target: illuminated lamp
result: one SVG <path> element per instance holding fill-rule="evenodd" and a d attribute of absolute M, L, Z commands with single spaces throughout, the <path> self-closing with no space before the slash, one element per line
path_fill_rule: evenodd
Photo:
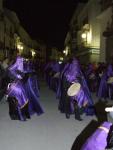
<path fill-rule="evenodd" d="M 32 56 L 33 58 L 36 54 L 36 52 L 32 50 L 31 53 L 32 51 Z"/>
<path fill-rule="evenodd" d="M 20 46 L 20 49 L 23 50 L 23 46 Z"/>
<path fill-rule="evenodd" d="M 82 33 L 81 37 L 84 39 L 86 39 L 87 36 L 86 33 Z"/>
<path fill-rule="evenodd" d="M 64 49 L 63 53 L 65 54 L 66 52 Z"/>

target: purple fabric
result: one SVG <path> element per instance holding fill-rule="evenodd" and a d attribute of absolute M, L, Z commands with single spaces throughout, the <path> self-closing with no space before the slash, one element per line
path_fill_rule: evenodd
<path fill-rule="evenodd" d="M 92 135 L 93 136 L 90 136 L 82 147 L 81 150 L 105 150 L 105 149 L 107 145 L 107 139 L 108 133 L 102 129 L 98 128 Z M 110 130 L 110 126 L 113 124 L 109 122 L 104 122 L 101 126 L 105 127 Z"/>
<path fill-rule="evenodd" d="M 52 62 L 48 62 L 45 66 L 44 71 L 46 72 L 49 67 L 50 69 Z"/>
<path fill-rule="evenodd" d="M 23 72 L 25 73 L 29 73 L 34 72 L 33 65 L 34 64 L 30 61 L 26 61 L 24 58 L 23 65 Z"/>
<path fill-rule="evenodd" d="M 44 112 L 39 100 L 40 95 L 39 94 L 38 84 L 36 75 L 32 75 L 32 76 L 28 78 L 27 82 L 25 84 L 25 89 L 27 96 L 29 100 L 29 111 L 31 115 L 35 113 L 37 113 L 37 115 L 40 115 L 44 113 Z"/>
<path fill-rule="evenodd" d="M 101 98 L 105 98 L 109 97 L 109 95 L 108 91 L 109 87 L 108 88 L 109 85 L 107 83 L 108 78 L 112 76 L 113 76 L 113 69 L 111 64 L 109 65 L 108 66 L 106 72 L 105 72 L 101 78 L 101 79 L 98 92 L 98 97 Z"/>
<path fill-rule="evenodd" d="M 15 82 L 11 83 L 11 84 L 7 91 L 8 95 L 12 97 L 16 97 L 16 99 L 18 102 L 18 107 L 20 108 L 24 106 L 28 101 L 27 95 L 26 95 L 23 84 L 18 80 L 19 81 Z"/>
<path fill-rule="evenodd" d="M 70 64 L 68 63 L 67 62 L 64 66 L 64 67 L 61 72 L 61 79 L 63 75 L 66 75 L 66 73 L 65 73 L 68 68 Z"/>
<path fill-rule="evenodd" d="M 87 115 L 93 115 L 94 113 L 95 112 L 91 112 L 89 108 L 91 105 L 91 107 L 93 106 L 93 102 L 91 96 L 91 95 L 86 82 L 82 72 L 81 71 L 80 65 L 78 61 L 79 60 L 73 59 L 72 63 L 67 63 L 65 66 L 61 75 L 62 75 L 61 77 L 65 76 L 67 80 L 68 81 L 72 83 L 73 82 L 79 82 L 81 84 L 81 88 L 77 95 L 72 97 L 71 98 L 72 101 L 76 100 L 78 103 L 79 107 L 82 107 L 85 101 L 86 102 L 87 100 L 88 104 L 88 107 L 87 105 L 86 111 Z M 57 93 L 57 94 L 58 99 L 61 95 L 61 82 L 59 82 L 59 87 Z M 62 78 L 61 79 L 62 81 Z"/>
<path fill-rule="evenodd" d="M 86 76 L 90 75 L 93 71 L 93 64 L 89 64 L 87 69 L 86 72 Z"/>
<path fill-rule="evenodd" d="M 61 95 L 61 81 L 63 76 L 65 72 L 68 68 L 69 67 L 69 63 L 66 63 L 62 71 L 59 79 L 58 86 L 56 94 L 56 98 L 60 99 Z"/>
<path fill-rule="evenodd" d="M 10 70 L 13 76 L 14 75 L 17 79 L 16 81 L 15 79 L 15 84 L 13 83 L 10 88 L 10 90 L 8 90 L 8 94 L 11 96 L 12 96 L 16 97 L 20 105 L 20 107 L 27 101 L 25 100 L 29 100 L 29 110 L 31 114 L 35 112 L 39 115 L 43 113 L 43 110 L 39 102 L 39 93 L 38 84 L 37 80 L 36 75 L 32 74 L 31 73 L 29 77 L 28 75 L 28 78 L 26 82 L 22 80 L 18 80 L 23 78 L 18 74 L 17 70 L 18 70 L 23 73 L 28 73 L 29 76 L 29 73 L 34 72 L 33 67 L 32 69 L 33 65 L 32 67 L 33 64 L 29 61 L 27 61 L 23 58 L 19 56 L 18 56 L 16 60 L 15 64 L 14 64 L 9 68 L 9 72 Z M 21 77 L 18 77 L 19 76 Z"/>
<path fill-rule="evenodd" d="M 113 68 L 111 64 L 110 64 L 107 69 L 107 76 L 109 77 L 113 76 Z"/>
<path fill-rule="evenodd" d="M 106 72 L 102 75 L 101 79 L 98 92 L 97 96 L 100 98 L 107 98 L 108 96 L 108 87 L 107 80 L 108 76 L 107 78 L 107 73 Z"/>
<path fill-rule="evenodd" d="M 18 70 L 22 72 L 24 72 L 23 63 L 24 59 L 22 57 L 18 56 L 15 63 L 11 66 L 9 68 L 10 73 L 15 77 L 18 79 L 21 79 L 22 78 L 21 75 L 18 74 L 17 71 Z"/>
<path fill-rule="evenodd" d="M 75 80 L 76 80 L 76 78 L 80 76 L 80 70 L 81 72 L 80 67 L 78 60 L 74 59 L 73 60 L 72 62 L 69 66 L 69 67 L 64 74 L 66 76 L 67 80 L 67 81 L 72 82 Z"/>
<path fill-rule="evenodd" d="M 58 62 L 54 62 L 52 66 L 52 70 L 55 72 L 60 72 L 60 64 Z"/>
<path fill-rule="evenodd" d="M 81 71 L 80 65 L 78 61 L 79 60 L 73 59 L 72 63 L 70 64 L 68 69 L 67 70 L 64 74 L 69 82 L 74 82 L 72 81 L 77 82 L 79 82 L 81 84 L 81 88 L 78 94 L 71 99 L 75 99 L 78 103 L 79 106 L 82 107 L 84 103 L 85 102 L 87 101 L 88 102 L 88 106 L 92 106 L 93 105 L 93 101 L 92 100 L 91 95 L 86 82 L 82 72 Z"/>
<path fill-rule="evenodd" d="M 57 62 L 52 62 L 51 68 L 53 72 L 58 73 L 56 72 L 60 72 L 60 64 Z M 50 87 L 51 89 L 54 81 L 55 80 L 57 79 L 53 78 L 53 76 L 50 76 Z M 59 86 L 55 87 L 58 88 L 58 87 Z M 57 84 L 57 83 L 56 82 L 56 84 Z M 56 90 L 55 89 L 55 91 L 56 91 Z"/>

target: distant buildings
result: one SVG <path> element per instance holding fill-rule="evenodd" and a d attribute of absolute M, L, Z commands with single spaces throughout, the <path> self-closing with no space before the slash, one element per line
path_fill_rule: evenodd
<path fill-rule="evenodd" d="M 47 59 L 45 57 L 46 55 L 46 46 L 43 42 L 43 44 L 31 38 L 29 34 L 27 32 L 22 26 L 20 21 L 15 12 L 5 8 L 3 8 L 3 0 L 0 0 L 0 55 L 4 55 L 4 57 L 9 57 L 18 49 L 20 51 L 31 51 L 34 57 L 35 53 L 36 54 L 38 55 L 37 59 L 38 59 L 43 62 Z M 41 58 L 42 59 L 39 59 L 39 54 Z"/>
<path fill-rule="evenodd" d="M 47 61 L 53 60 L 61 62 L 64 60 L 64 55 L 62 51 L 56 47 L 50 47 L 52 48 L 47 48 L 47 54 L 46 58 L 47 56 Z"/>
<path fill-rule="evenodd" d="M 78 56 L 80 60 L 84 63 L 85 62 L 97 62 L 101 61 L 102 62 L 109 61 L 111 56 L 113 53 L 112 46 L 113 48 L 113 39 L 112 37 L 113 35 L 109 35 L 105 34 L 108 33 L 108 27 L 109 28 L 112 28 L 113 24 L 112 25 L 113 16 L 112 18 L 113 13 L 112 8 L 112 0 L 107 0 L 109 1 L 103 0 L 90 0 L 86 3 L 79 3 L 77 9 L 76 9 L 70 22 L 70 29 L 67 34 L 64 45 L 68 47 L 69 47 L 71 53 L 73 53 L 77 56 Z M 113 32 L 113 29 L 110 29 L 109 29 L 109 33 L 112 30 Z M 107 32 L 104 31 L 106 31 L 107 29 Z"/>

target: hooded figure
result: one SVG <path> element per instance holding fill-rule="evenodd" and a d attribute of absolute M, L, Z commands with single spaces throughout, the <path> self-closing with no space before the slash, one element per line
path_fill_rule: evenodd
<path fill-rule="evenodd" d="M 76 95 L 72 97 L 71 97 L 73 101 L 76 100 L 79 107 L 81 108 L 81 107 L 85 105 L 83 104 L 87 104 L 86 109 L 86 111 L 85 109 L 87 115 L 92 115 L 94 114 L 94 110 L 89 108 L 93 107 L 93 101 L 91 97 L 91 94 L 88 87 L 85 79 L 82 72 L 81 71 L 80 65 L 78 61 L 79 60 L 73 59 L 72 63 L 70 64 L 69 68 L 65 73 L 65 74 L 67 81 L 69 81 L 71 83 L 75 82 L 76 83 L 80 83 L 81 87 L 77 95 Z"/>
<path fill-rule="evenodd" d="M 113 69 L 111 64 L 109 65 L 108 66 L 106 70 L 105 70 L 101 78 L 101 79 L 98 92 L 98 96 L 100 99 L 103 98 L 105 99 L 109 97 L 110 99 L 112 97 L 112 93 L 113 89 L 112 90 L 113 86 L 113 83 L 109 84 L 107 82 L 109 78 L 109 77 L 113 77 Z"/>
<path fill-rule="evenodd" d="M 106 149 L 108 142 L 107 144 L 108 133 L 109 135 L 110 128 L 112 125 L 113 124 L 109 122 L 105 122 L 103 123 L 102 124 L 102 125 L 98 127 L 96 131 L 89 137 L 82 147 L 81 150 L 105 150 L 105 147 Z"/>
<path fill-rule="evenodd" d="M 20 120 L 26 120 L 26 115 L 24 114 L 22 114 L 22 109 L 25 109 L 27 110 L 27 113 L 32 114 L 35 112 L 38 114 L 42 114 L 43 112 L 43 110 L 40 105 L 39 100 L 39 91 L 37 83 L 36 76 L 34 73 L 34 71 L 30 62 L 24 58 L 20 56 L 18 56 L 15 63 L 9 67 L 10 75 L 14 77 L 14 82 L 11 83 L 7 91 L 9 97 L 11 97 L 15 98 L 17 102 L 15 107 L 17 107 L 20 118 Z M 26 106 L 27 104 L 28 109 L 26 109 Z M 10 101 L 11 103 L 11 98 Z M 29 117 L 30 119 L 30 116 Z"/>
<path fill-rule="evenodd" d="M 63 92 L 61 92 L 61 96 L 59 105 L 60 107 L 60 109 L 62 109 L 66 107 L 68 108 L 68 112 L 69 112 L 69 108 L 71 107 L 72 108 L 70 104 L 70 106 L 67 106 L 69 105 L 69 100 L 71 104 L 72 100 L 74 104 L 75 117 L 76 119 L 81 120 L 79 113 L 79 108 L 82 108 L 86 103 L 87 105 L 87 106 L 85 110 L 85 111 L 87 115 L 91 115 L 94 114 L 94 110 L 90 109 L 89 110 L 89 106 L 91 108 L 93 105 L 93 103 L 90 92 L 88 88 L 87 84 L 83 75 L 81 71 L 81 69 L 79 63 L 77 59 L 74 58 L 68 63 L 67 64 L 63 71 L 62 76 L 62 80 L 63 82 L 61 86 L 62 86 Z M 67 98 L 68 100 L 67 101 L 67 105 L 66 103 L 66 98 L 64 97 L 67 97 L 67 91 L 70 86 L 73 83 L 80 83 L 81 87 L 79 91 L 75 96 Z M 72 110 L 71 108 L 70 112 Z M 70 100 L 69 99 L 71 99 L 71 102 Z"/>

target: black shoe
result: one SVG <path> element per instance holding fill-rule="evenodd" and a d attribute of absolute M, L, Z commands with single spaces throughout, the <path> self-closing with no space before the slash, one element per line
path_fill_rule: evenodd
<path fill-rule="evenodd" d="M 76 117 L 75 115 L 75 119 L 79 121 L 82 121 L 83 119 L 79 117 Z"/>
<path fill-rule="evenodd" d="M 69 119 L 70 118 L 70 114 L 66 114 L 66 118 Z"/>

